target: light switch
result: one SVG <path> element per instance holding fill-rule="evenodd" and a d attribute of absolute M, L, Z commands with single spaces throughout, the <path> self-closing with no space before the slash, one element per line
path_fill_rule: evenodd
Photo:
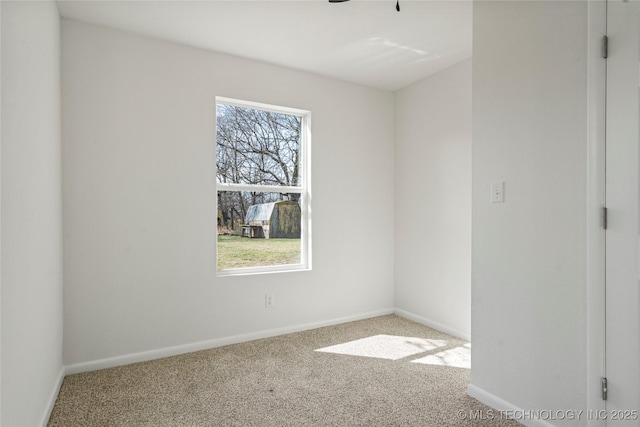
<path fill-rule="evenodd" d="M 504 181 L 499 181 L 501 182 L 496 182 L 492 183 L 491 188 L 491 202 L 494 203 L 504 203 Z"/>

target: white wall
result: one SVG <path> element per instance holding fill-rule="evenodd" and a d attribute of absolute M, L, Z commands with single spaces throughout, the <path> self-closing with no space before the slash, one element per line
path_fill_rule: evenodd
<path fill-rule="evenodd" d="M 485 400 L 492 396 L 524 409 L 581 409 L 586 405 L 586 192 L 587 140 L 586 136 L 587 2 L 534 2 L 478 2 L 474 4 L 473 114 L 472 287 L 472 332 L 473 340 L 471 392 Z M 506 183 L 506 203 L 490 204 L 490 184 L 502 180 Z"/>
<path fill-rule="evenodd" d="M 65 364 L 72 365 L 240 335 L 385 312 L 393 308 L 393 94 L 269 65 L 71 21 L 63 20 L 63 123 L 65 258 Z M 215 99 L 217 95 L 309 110 L 312 114 L 313 196 L 313 272 L 215 278 L 215 249 L 216 229 L 214 171 Z M 264 309 L 264 293 L 274 294 L 275 307 Z"/>
<path fill-rule="evenodd" d="M 2 344 L 2 414 L 0 425 L 36 427 L 46 422 L 62 376 L 62 224 L 60 94 L 60 44 L 58 12 L 54 2 L 3 2 L 1 6 L 2 12 L 2 78 L 1 174 L 2 214 L 1 332 Z"/>
<path fill-rule="evenodd" d="M 395 306 L 404 314 L 445 331 L 468 339 L 470 335 L 471 277 L 471 58 L 401 90 L 396 93 L 395 209 Z"/>

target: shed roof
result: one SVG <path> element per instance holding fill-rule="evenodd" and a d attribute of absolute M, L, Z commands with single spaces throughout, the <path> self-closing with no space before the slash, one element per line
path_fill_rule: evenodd
<path fill-rule="evenodd" d="M 270 221 L 275 206 L 281 204 L 285 205 L 289 205 L 293 204 L 297 205 L 297 202 L 288 200 L 283 200 L 279 201 L 252 205 L 248 209 L 247 213 L 245 217 L 245 223 L 248 223 L 252 221 Z"/>
<path fill-rule="evenodd" d="M 270 220 L 274 207 L 276 202 L 271 202 L 269 203 L 258 204 L 250 206 L 246 214 L 245 218 L 245 222 L 256 221 L 266 221 Z"/>

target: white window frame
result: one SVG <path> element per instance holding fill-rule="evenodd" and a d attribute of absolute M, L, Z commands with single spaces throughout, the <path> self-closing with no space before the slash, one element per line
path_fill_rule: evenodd
<path fill-rule="evenodd" d="M 216 196 L 219 191 L 243 191 L 287 193 L 300 193 L 301 223 L 301 234 L 300 263 L 294 264 L 262 266 L 227 269 L 218 270 L 217 263 L 218 256 L 217 233 L 215 249 L 216 275 L 219 277 L 286 272 L 299 271 L 308 271 L 312 269 L 311 256 L 311 117 L 310 111 L 224 97 L 217 96 L 215 105 L 222 104 L 297 116 L 301 118 L 300 151 L 299 155 L 301 172 L 300 178 L 301 186 L 285 186 L 242 184 L 220 183 L 217 179 L 217 166 L 214 174 L 216 181 Z M 218 210 L 218 197 L 216 197 L 216 213 Z M 215 144 L 215 151 L 217 156 L 217 137 Z M 216 115 L 216 135 L 217 133 L 217 113 Z"/>

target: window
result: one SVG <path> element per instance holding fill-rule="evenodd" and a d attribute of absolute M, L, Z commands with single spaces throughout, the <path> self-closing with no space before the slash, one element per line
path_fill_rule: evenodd
<path fill-rule="evenodd" d="M 247 274 L 311 269 L 310 198 L 310 112 L 218 97 L 216 101 L 216 175 L 217 197 L 217 275 Z"/>

